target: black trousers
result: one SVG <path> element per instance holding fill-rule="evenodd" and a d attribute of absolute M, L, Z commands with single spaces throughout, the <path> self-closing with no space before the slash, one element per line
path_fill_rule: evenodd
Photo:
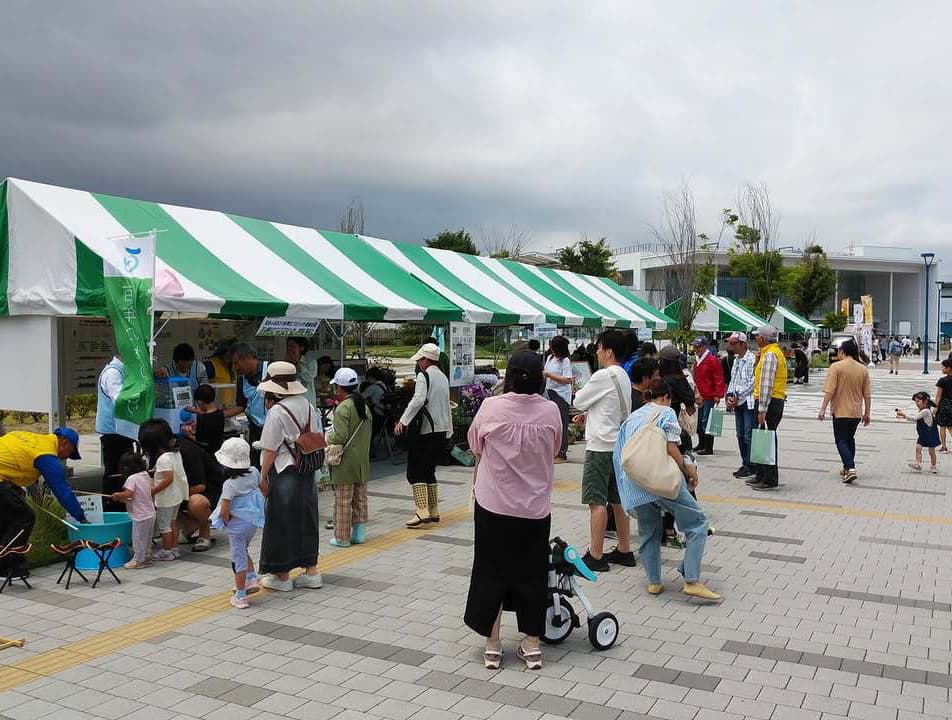
<path fill-rule="evenodd" d="M 124 453 L 133 450 L 133 440 L 117 434 L 105 434 L 100 436 L 101 448 L 101 461 L 104 467 L 104 473 L 102 483 L 102 493 L 111 494 L 122 490 L 124 481 L 119 475 L 119 460 Z M 123 512 L 127 509 L 124 503 L 116 503 L 105 497 L 102 504 L 105 512 Z"/>
<path fill-rule="evenodd" d="M 757 481 L 769 486 L 776 486 L 779 482 L 779 436 L 775 437 L 775 455 L 776 461 L 774 465 L 751 464 L 755 472 Z M 780 399 L 772 398 L 769 403 L 765 419 L 766 428 L 770 430 L 776 430 L 782 419 L 785 401 Z"/>
<path fill-rule="evenodd" d="M 0 482 L 0 550 L 12 542 L 11 547 L 17 547 L 28 544 L 35 522 L 35 514 L 26 501 L 26 492 L 12 482 Z M 15 563 L 14 570 L 25 573 L 27 569 L 26 559 L 22 556 L 17 556 L 9 561 Z M 0 560 L 0 572 L 3 578 L 7 576 L 8 560 Z"/>
<path fill-rule="evenodd" d="M 262 427 L 257 426 L 249 422 L 248 427 L 248 442 L 250 446 L 255 442 L 261 439 L 262 431 Z M 261 454 L 260 450 L 251 449 L 251 462 L 254 467 L 260 470 L 261 464 L 260 458 Z"/>
<path fill-rule="evenodd" d="M 562 440 L 558 456 L 566 459 L 569 436 L 568 432 L 570 421 L 569 415 L 570 411 L 569 405 L 555 390 L 548 390 L 546 396 L 558 406 L 562 422 Z"/>
<path fill-rule="evenodd" d="M 411 443 L 408 450 L 406 477 L 410 484 L 424 483 L 430 485 L 437 485 L 436 468 L 445 450 L 446 436 L 444 432 L 422 434 Z"/>

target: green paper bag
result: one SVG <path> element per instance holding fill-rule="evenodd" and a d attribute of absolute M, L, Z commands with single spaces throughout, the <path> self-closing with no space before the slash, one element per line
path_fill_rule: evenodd
<path fill-rule="evenodd" d="M 751 440 L 750 459 L 751 463 L 772 466 L 776 464 L 776 434 L 774 430 L 762 429 L 753 429 L 751 436 Z"/>
<path fill-rule="evenodd" d="M 705 434 L 720 437 L 722 436 L 724 414 L 723 410 L 718 407 L 712 407 L 708 416 L 705 430 Z"/>

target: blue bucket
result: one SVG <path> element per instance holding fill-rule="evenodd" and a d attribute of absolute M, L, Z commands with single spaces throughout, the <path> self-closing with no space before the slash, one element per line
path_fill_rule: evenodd
<path fill-rule="evenodd" d="M 108 566 L 112 568 L 120 567 L 130 559 L 129 547 L 131 544 L 132 522 L 127 512 L 103 512 L 103 523 L 94 523 L 78 524 L 78 530 L 68 529 L 68 536 L 70 541 L 87 540 L 97 544 L 106 544 L 119 537 L 122 544 L 113 551 Z M 96 571 L 99 567 L 99 561 L 95 553 L 85 548 L 76 556 L 76 569 Z"/>

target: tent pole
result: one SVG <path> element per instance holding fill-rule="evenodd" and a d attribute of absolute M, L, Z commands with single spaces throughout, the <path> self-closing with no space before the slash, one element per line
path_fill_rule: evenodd
<path fill-rule="evenodd" d="M 340 322 L 340 333 L 339 337 L 340 357 L 340 365 L 343 366 L 345 359 L 345 329 L 343 317 Z"/>

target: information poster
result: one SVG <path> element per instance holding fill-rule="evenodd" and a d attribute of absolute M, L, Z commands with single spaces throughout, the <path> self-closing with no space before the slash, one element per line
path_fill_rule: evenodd
<path fill-rule="evenodd" d="M 653 336 L 653 329 L 646 327 L 642 328 L 637 328 L 637 337 L 640 342 L 647 342 L 652 340 Z"/>
<path fill-rule="evenodd" d="M 449 357 L 450 363 L 450 387 L 458 387 L 473 383 L 475 374 L 475 324 L 458 322 L 451 322 L 450 327 Z"/>
<path fill-rule="evenodd" d="M 532 336 L 540 342 L 541 348 L 544 351 L 549 345 L 550 340 L 558 334 L 558 329 L 556 325 L 551 323 L 538 323 L 533 326 Z"/>
<path fill-rule="evenodd" d="M 591 378 L 592 374 L 590 364 L 586 361 L 572 361 L 573 383 L 573 392 L 577 392 L 584 387 Z"/>

